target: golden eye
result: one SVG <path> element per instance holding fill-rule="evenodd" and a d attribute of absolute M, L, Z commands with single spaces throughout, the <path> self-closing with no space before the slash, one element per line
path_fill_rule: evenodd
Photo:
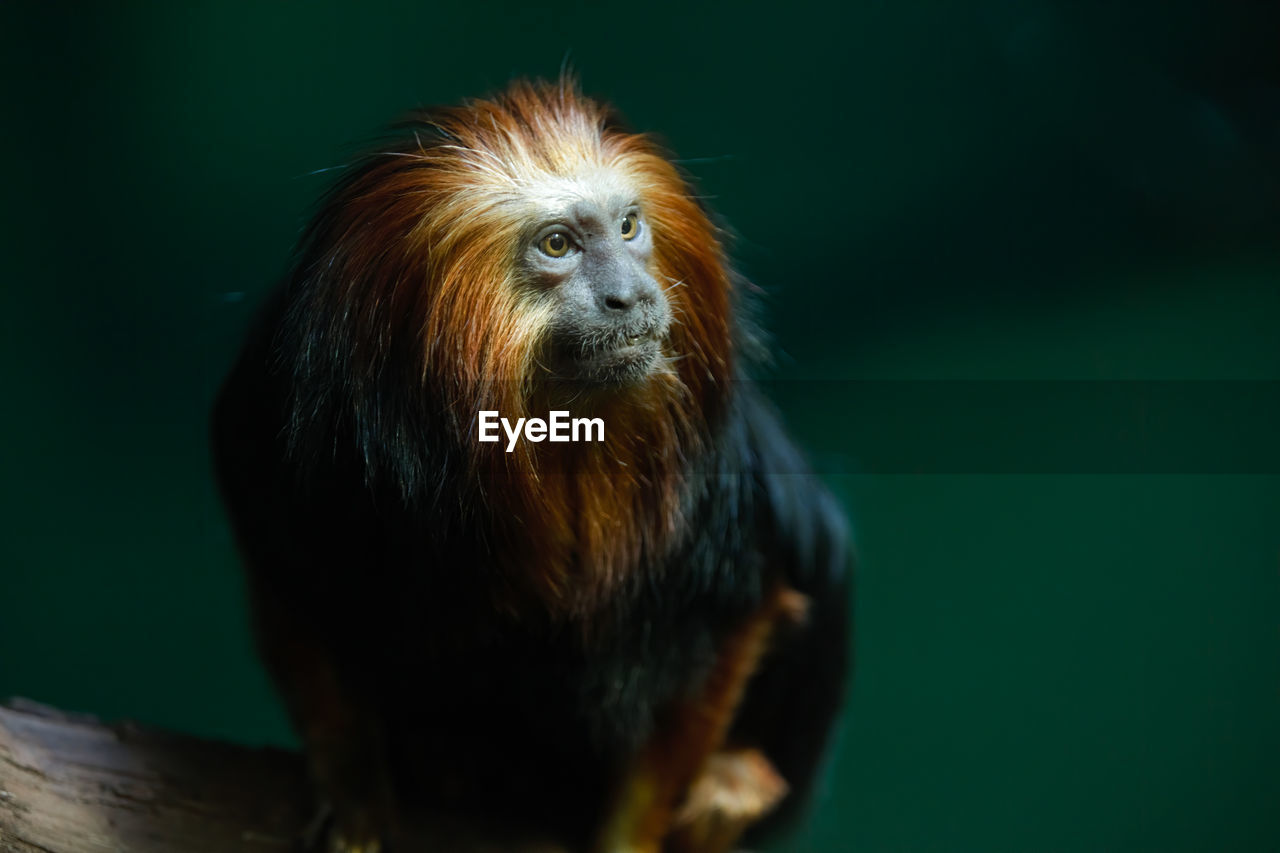
<path fill-rule="evenodd" d="M 621 235 L 624 240 L 631 240 L 638 234 L 639 226 L 638 216 L 633 213 L 625 216 L 621 224 Z"/>
<path fill-rule="evenodd" d="M 539 242 L 538 247 L 544 254 L 554 258 L 559 258 L 565 256 L 570 250 L 572 243 L 564 233 L 556 232 L 545 237 Z"/>

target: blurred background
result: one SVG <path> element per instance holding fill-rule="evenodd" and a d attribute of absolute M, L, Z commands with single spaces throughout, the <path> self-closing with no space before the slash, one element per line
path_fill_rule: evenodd
<path fill-rule="evenodd" d="M 853 519 L 860 553 L 856 677 L 824 794 L 810 826 L 779 851 L 1256 851 L 1280 849 L 1280 341 L 1280 9 L 1268 2 L 977 0 L 969 3 L 735 4 L 252 3 L 195 1 L 169 4 L 0 4 L 3 202 L 0 206 L 0 478 L 0 694 L 252 744 L 293 742 L 251 649 L 234 549 L 210 480 L 205 414 L 256 304 L 279 277 L 310 206 L 352 151 L 405 109 L 491 92 L 516 75 L 555 76 L 566 55 L 589 93 L 613 101 L 638 129 L 659 133 L 737 234 L 734 256 L 764 292 L 759 313 L 773 334 L 769 389 Z"/>

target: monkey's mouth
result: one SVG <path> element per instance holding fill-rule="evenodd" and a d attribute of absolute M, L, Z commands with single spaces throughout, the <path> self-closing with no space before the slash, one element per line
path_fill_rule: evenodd
<path fill-rule="evenodd" d="M 662 360 L 663 346 L 667 333 L 666 327 L 657 325 L 641 330 L 633 330 L 592 342 L 590 346 L 578 346 L 562 363 L 561 373 L 578 380 L 602 384 L 620 384 L 638 381 L 649 375 Z"/>

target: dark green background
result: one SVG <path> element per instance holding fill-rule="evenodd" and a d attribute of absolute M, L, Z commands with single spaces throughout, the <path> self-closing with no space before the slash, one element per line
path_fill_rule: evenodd
<path fill-rule="evenodd" d="M 1009 440 L 1001 411 L 976 412 L 993 427 L 952 434 L 948 412 L 866 405 L 866 380 L 1280 379 L 1280 18 L 1267 3 L 980 1 L 966 4 L 867 2 L 846 7 L 624 3 L 488 4 L 157 3 L 149 6 L 0 4 L 3 203 L 0 207 L 3 526 L 0 542 L 0 693 L 257 744 L 291 739 L 249 645 L 233 548 L 212 488 L 205 446 L 205 412 L 255 303 L 279 276 L 308 207 L 352 149 L 405 108 L 488 92 L 516 74 L 554 75 L 567 53 L 589 92 L 614 101 L 637 127 L 662 134 L 740 236 L 734 254 L 768 294 L 762 311 L 775 335 L 777 397 L 853 516 L 859 543 L 858 670 L 826 796 L 809 831 L 787 849 L 825 851 L 1280 850 L 1280 484 L 1269 435 L 1222 440 L 1243 464 L 1180 468 L 1176 437 L 1159 461 L 1129 473 L 1112 446 L 990 474 L 982 465 Z M 941 449 L 974 464 L 856 474 L 860 457 Z M 1041 427 L 1060 438 L 1093 428 L 1108 413 L 1084 406 Z M 881 445 L 850 447 L 855 422 Z M 1041 431 L 1012 436 L 1034 450 Z"/>

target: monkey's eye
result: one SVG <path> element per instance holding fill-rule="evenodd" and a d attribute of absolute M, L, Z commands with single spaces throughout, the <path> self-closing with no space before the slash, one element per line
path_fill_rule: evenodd
<path fill-rule="evenodd" d="M 556 258 L 565 256 L 573 245 L 566 235 L 560 232 L 555 232 L 545 237 L 539 242 L 538 247 L 543 253 L 551 257 Z"/>
<path fill-rule="evenodd" d="M 621 229 L 620 233 L 624 240 L 632 240 L 639 233 L 639 223 L 637 214 L 632 213 L 625 216 L 621 224 Z"/>

